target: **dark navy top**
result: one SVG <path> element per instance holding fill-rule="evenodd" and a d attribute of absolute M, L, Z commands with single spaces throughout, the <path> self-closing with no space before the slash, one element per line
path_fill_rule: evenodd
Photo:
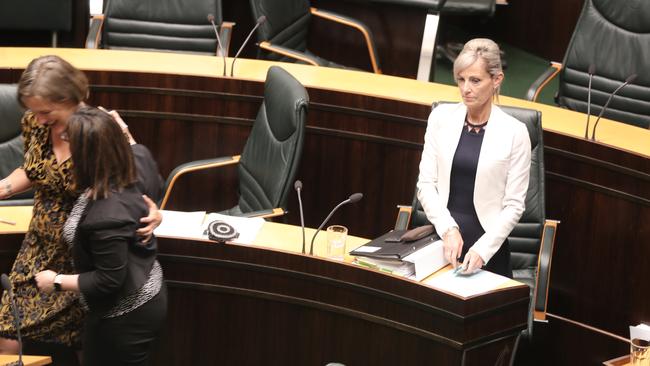
<path fill-rule="evenodd" d="M 453 160 L 451 169 L 449 198 L 447 207 L 459 227 L 464 242 L 460 261 L 462 262 L 466 253 L 485 232 L 480 222 L 474 206 L 474 195 L 477 167 L 486 126 L 484 124 L 477 133 L 474 128 L 469 128 L 467 122 L 465 122 Z M 492 272 L 511 277 L 512 273 L 510 265 L 510 254 L 507 241 L 505 242 L 484 268 Z"/>

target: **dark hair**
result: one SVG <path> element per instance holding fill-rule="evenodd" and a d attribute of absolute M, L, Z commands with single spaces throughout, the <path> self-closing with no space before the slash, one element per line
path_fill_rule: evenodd
<path fill-rule="evenodd" d="M 109 114 L 94 107 L 82 106 L 68 119 L 67 132 L 73 165 L 73 175 L 76 189 L 81 190 L 90 189 L 91 198 L 96 200 L 106 198 L 112 190 L 120 190 L 136 182 L 135 165 L 131 148 L 125 136 L 117 124 Z"/>
<path fill-rule="evenodd" d="M 20 77 L 18 85 L 18 101 L 24 108 L 23 99 L 29 97 L 40 97 L 54 103 L 71 103 L 78 104 L 84 101 L 88 96 L 88 80 L 84 73 L 76 68 L 66 61 L 58 56 L 52 55 L 38 57 L 31 61 Z"/>

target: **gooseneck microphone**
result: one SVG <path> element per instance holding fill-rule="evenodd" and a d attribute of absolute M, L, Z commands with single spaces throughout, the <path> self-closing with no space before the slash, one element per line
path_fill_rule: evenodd
<path fill-rule="evenodd" d="M 363 195 L 362 193 L 354 193 L 347 199 L 338 204 L 329 214 L 318 228 L 312 238 L 310 246 L 310 255 L 313 255 L 313 247 L 314 241 L 316 237 L 319 232 L 326 224 L 331 217 L 337 210 L 339 208 L 344 205 L 351 203 L 355 203 L 362 199 Z"/>
<path fill-rule="evenodd" d="M 231 64 L 230 77 L 234 76 L 234 66 L 235 62 L 243 49 L 249 41 L 250 38 L 257 28 L 266 21 L 266 16 L 262 15 L 257 20 L 255 25 L 252 29 L 243 43 L 240 47 L 235 55 Z"/>
<path fill-rule="evenodd" d="M 20 322 L 19 313 L 16 305 L 11 282 L 6 274 L 3 273 L 0 277 L 0 280 L 2 287 L 7 293 L 11 303 L 11 307 L 14 319 L 14 325 L 16 329 L 17 339 L 19 346 L 19 350 L 18 361 L 8 364 L 10 365 L 23 366 L 22 356 L 22 352 L 23 346 L 22 339 L 20 331 Z"/>
<path fill-rule="evenodd" d="M 294 184 L 294 187 L 297 193 L 298 199 L 300 216 L 302 232 L 302 254 L 305 254 L 305 227 L 304 220 L 303 207 L 301 197 L 302 183 L 300 180 L 296 180 Z"/>
<path fill-rule="evenodd" d="M 624 87 L 626 86 L 635 80 L 637 76 L 637 74 L 631 74 L 631 75 L 627 77 L 625 81 L 619 87 L 615 89 L 613 93 L 611 93 L 603 108 L 601 110 L 594 125 L 592 132 L 591 140 L 595 140 L 596 129 L 599 122 L 599 121 L 615 95 Z"/>
<path fill-rule="evenodd" d="M 590 64 L 588 71 L 588 75 L 589 77 L 588 82 L 587 115 L 587 121 L 585 131 L 585 139 L 588 139 L 588 131 L 590 123 L 591 104 L 592 82 L 593 77 L 595 73 L 595 66 L 594 64 Z"/>
<path fill-rule="evenodd" d="M 215 33 L 217 41 L 218 47 L 221 51 L 223 60 L 223 75 L 225 78 L 226 74 L 226 54 L 221 42 L 220 38 L 219 33 L 215 24 L 214 20 L 215 18 L 213 14 L 208 14 L 207 19 L 211 24 Z"/>

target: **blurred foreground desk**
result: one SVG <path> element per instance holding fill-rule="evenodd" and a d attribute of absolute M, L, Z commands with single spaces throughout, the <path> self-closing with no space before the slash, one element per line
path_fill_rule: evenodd
<path fill-rule="evenodd" d="M 35 356 L 23 355 L 22 359 L 24 366 L 39 366 L 48 365 L 52 363 L 51 357 L 47 356 Z M 18 360 L 18 355 L 0 355 L 0 365 L 6 365 L 10 363 L 14 362 Z"/>
<path fill-rule="evenodd" d="M 486 365 L 509 359 L 517 334 L 526 327 L 529 298 L 528 287 L 512 280 L 503 288 L 478 296 L 464 298 L 440 291 L 416 282 L 370 270 L 351 264 L 300 254 L 302 236 L 300 227 L 266 222 L 252 245 L 218 244 L 206 241 L 159 238 L 160 258 L 170 295 L 168 319 L 152 365 L 322 365 L 335 361 L 350 365 Z M 0 248 L 6 256 L 15 243 L 11 242 L 12 235 L 0 235 Z M 323 231 L 316 240 L 315 253 L 324 251 L 325 235 Z M 366 243 L 365 239 L 348 237 L 347 249 Z M 0 215 L 12 218 L 11 209 L 0 207 Z M 311 238 L 313 230 L 308 228 L 307 239 Z"/>

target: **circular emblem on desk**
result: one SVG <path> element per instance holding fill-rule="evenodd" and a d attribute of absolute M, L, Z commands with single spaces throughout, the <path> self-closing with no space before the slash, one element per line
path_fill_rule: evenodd
<path fill-rule="evenodd" d="M 208 226 L 208 238 L 215 241 L 220 242 L 225 242 L 232 239 L 237 238 L 239 234 L 231 225 L 223 221 L 218 220 L 211 222 Z"/>

